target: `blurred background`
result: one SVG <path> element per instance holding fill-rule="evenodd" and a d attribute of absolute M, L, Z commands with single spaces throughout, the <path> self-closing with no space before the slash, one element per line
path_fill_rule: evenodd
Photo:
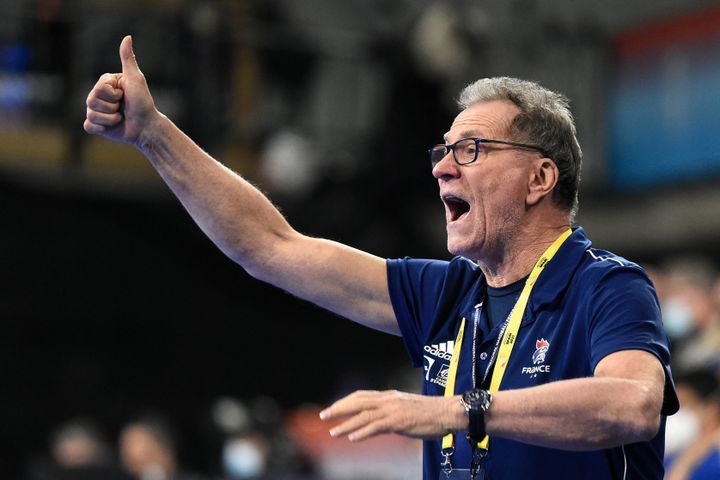
<path fill-rule="evenodd" d="M 125 34 L 134 35 L 135 51 L 159 108 L 211 154 L 267 192 L 296 228 L 312 235 L 331 238 L 380 255 L 446 258 L 443 208 L 430 173 L 426 147 L 439 142 L 457 112 L 454 100 L 462 86 L 482 76 L 511 75 L 535 80 L 570 97 L 585 155 L 579 220 L 596 244 L 646 265 L 657 285 L 674 351 L 674 367 L 684 409 L 668 423 L 670 478 L 720 478 L 720 401 L 717 393 L 720 347 L 720 1 L 461 0 L 0 0 L 0 479 L 135 478 L 150 480 L 201 478 L 419 479 L 419 442 L 386 436 L 358 446 L 331 439 L 316 417 L 320 407 L 357 388 L 418 390 L 420 372 L 412 371 L 400 339 L 360 328 L 250 278 L 205 239 L 140 154 L 131 148 L 83 133 L 85 97 L 101 73 L 119 71 L 118 45 Z"/>

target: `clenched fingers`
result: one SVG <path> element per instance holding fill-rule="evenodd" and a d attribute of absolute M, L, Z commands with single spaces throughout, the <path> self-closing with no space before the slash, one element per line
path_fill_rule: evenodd
<path fill-rule="evenodd" d="M 86 132 L 90 134 L 101 134 L 105 132 L 107 128 L 101 125 L 94 124 L 88 120 L 86 119 L 84 122 L 83 127 Z"/>
<path fill-rule="evenodd" d="M 113 127 L 119 124 L 123 120 L 123 116 L 120 112 L 121 102 L 124 96 L 124 92 L 119 86 L 121 74 L 108 74 L 102 75 L 87 97 L 86 103 L 87 107 L 86 112 L 86 119 L 84 123 L 84 128 L 86 132 L 93 134 L 101 134 L 105 132 L 108 127 Z"/>
<path fill-rule="evenodd" d="M 97 99 L 109 102 L 119 102 L 123 97 L 124 91 L 119 87 L 122 74 L 117 73 L 113 74 L 106 73 L 101 76 L 89 94 L 87 100 L 88 105 L 92 100 Z"/>
<path fill-rule="evenodd" d="M 87 99 L 87 109 L 102 113 L 113 113 L 117 112 L 120 108 L 120 101 L 114 102 L 106 101 L 96 97 L 92 97 Z"/>
<path fill-rule="evenodd" d="M 114 126 L 121 122 L 123 117 L 121 113 L 117 112 L 113 113 L 103 113 L 92 110 L 88 107 L 86 114 L 87 120 L 94 124 L 103 126 L 110 127 Z"/>

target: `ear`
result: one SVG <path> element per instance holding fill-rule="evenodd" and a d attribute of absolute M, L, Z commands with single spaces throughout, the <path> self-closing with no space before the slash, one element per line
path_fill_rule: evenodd
<path fill-rule="evenodd" d="M 531 168 L 528 185 L 528 192 L 526 202 L 528 206 L 533 206 L 541 202 L 546 197 L 550 196 L 559 179 L 559 170 L 556 164 L 550 158 L 540 158 L 533 162 Z"/>

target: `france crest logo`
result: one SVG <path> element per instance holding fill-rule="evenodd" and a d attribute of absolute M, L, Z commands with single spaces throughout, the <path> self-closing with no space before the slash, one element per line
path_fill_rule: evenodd
<path fill-rule="evenodd" d="M 536 349 L 532 356 L 533 364 L 538 365 L 536 364 L 541 364 L 545 362 L 546 354 L 550 346 L 550 342 L 542 338 L 536 341 Z"/>

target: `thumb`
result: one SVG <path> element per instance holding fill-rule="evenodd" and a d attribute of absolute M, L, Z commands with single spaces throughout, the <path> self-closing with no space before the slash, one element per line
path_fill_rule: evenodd
<path fill-rule="evenodd" d="M 124 37 L 120 45 L 119 52 L 122 64 L 122 73 L 125 75 L 140 74 L 141 72 L 132 48 L 132 37 L 129 35 Z"/>

